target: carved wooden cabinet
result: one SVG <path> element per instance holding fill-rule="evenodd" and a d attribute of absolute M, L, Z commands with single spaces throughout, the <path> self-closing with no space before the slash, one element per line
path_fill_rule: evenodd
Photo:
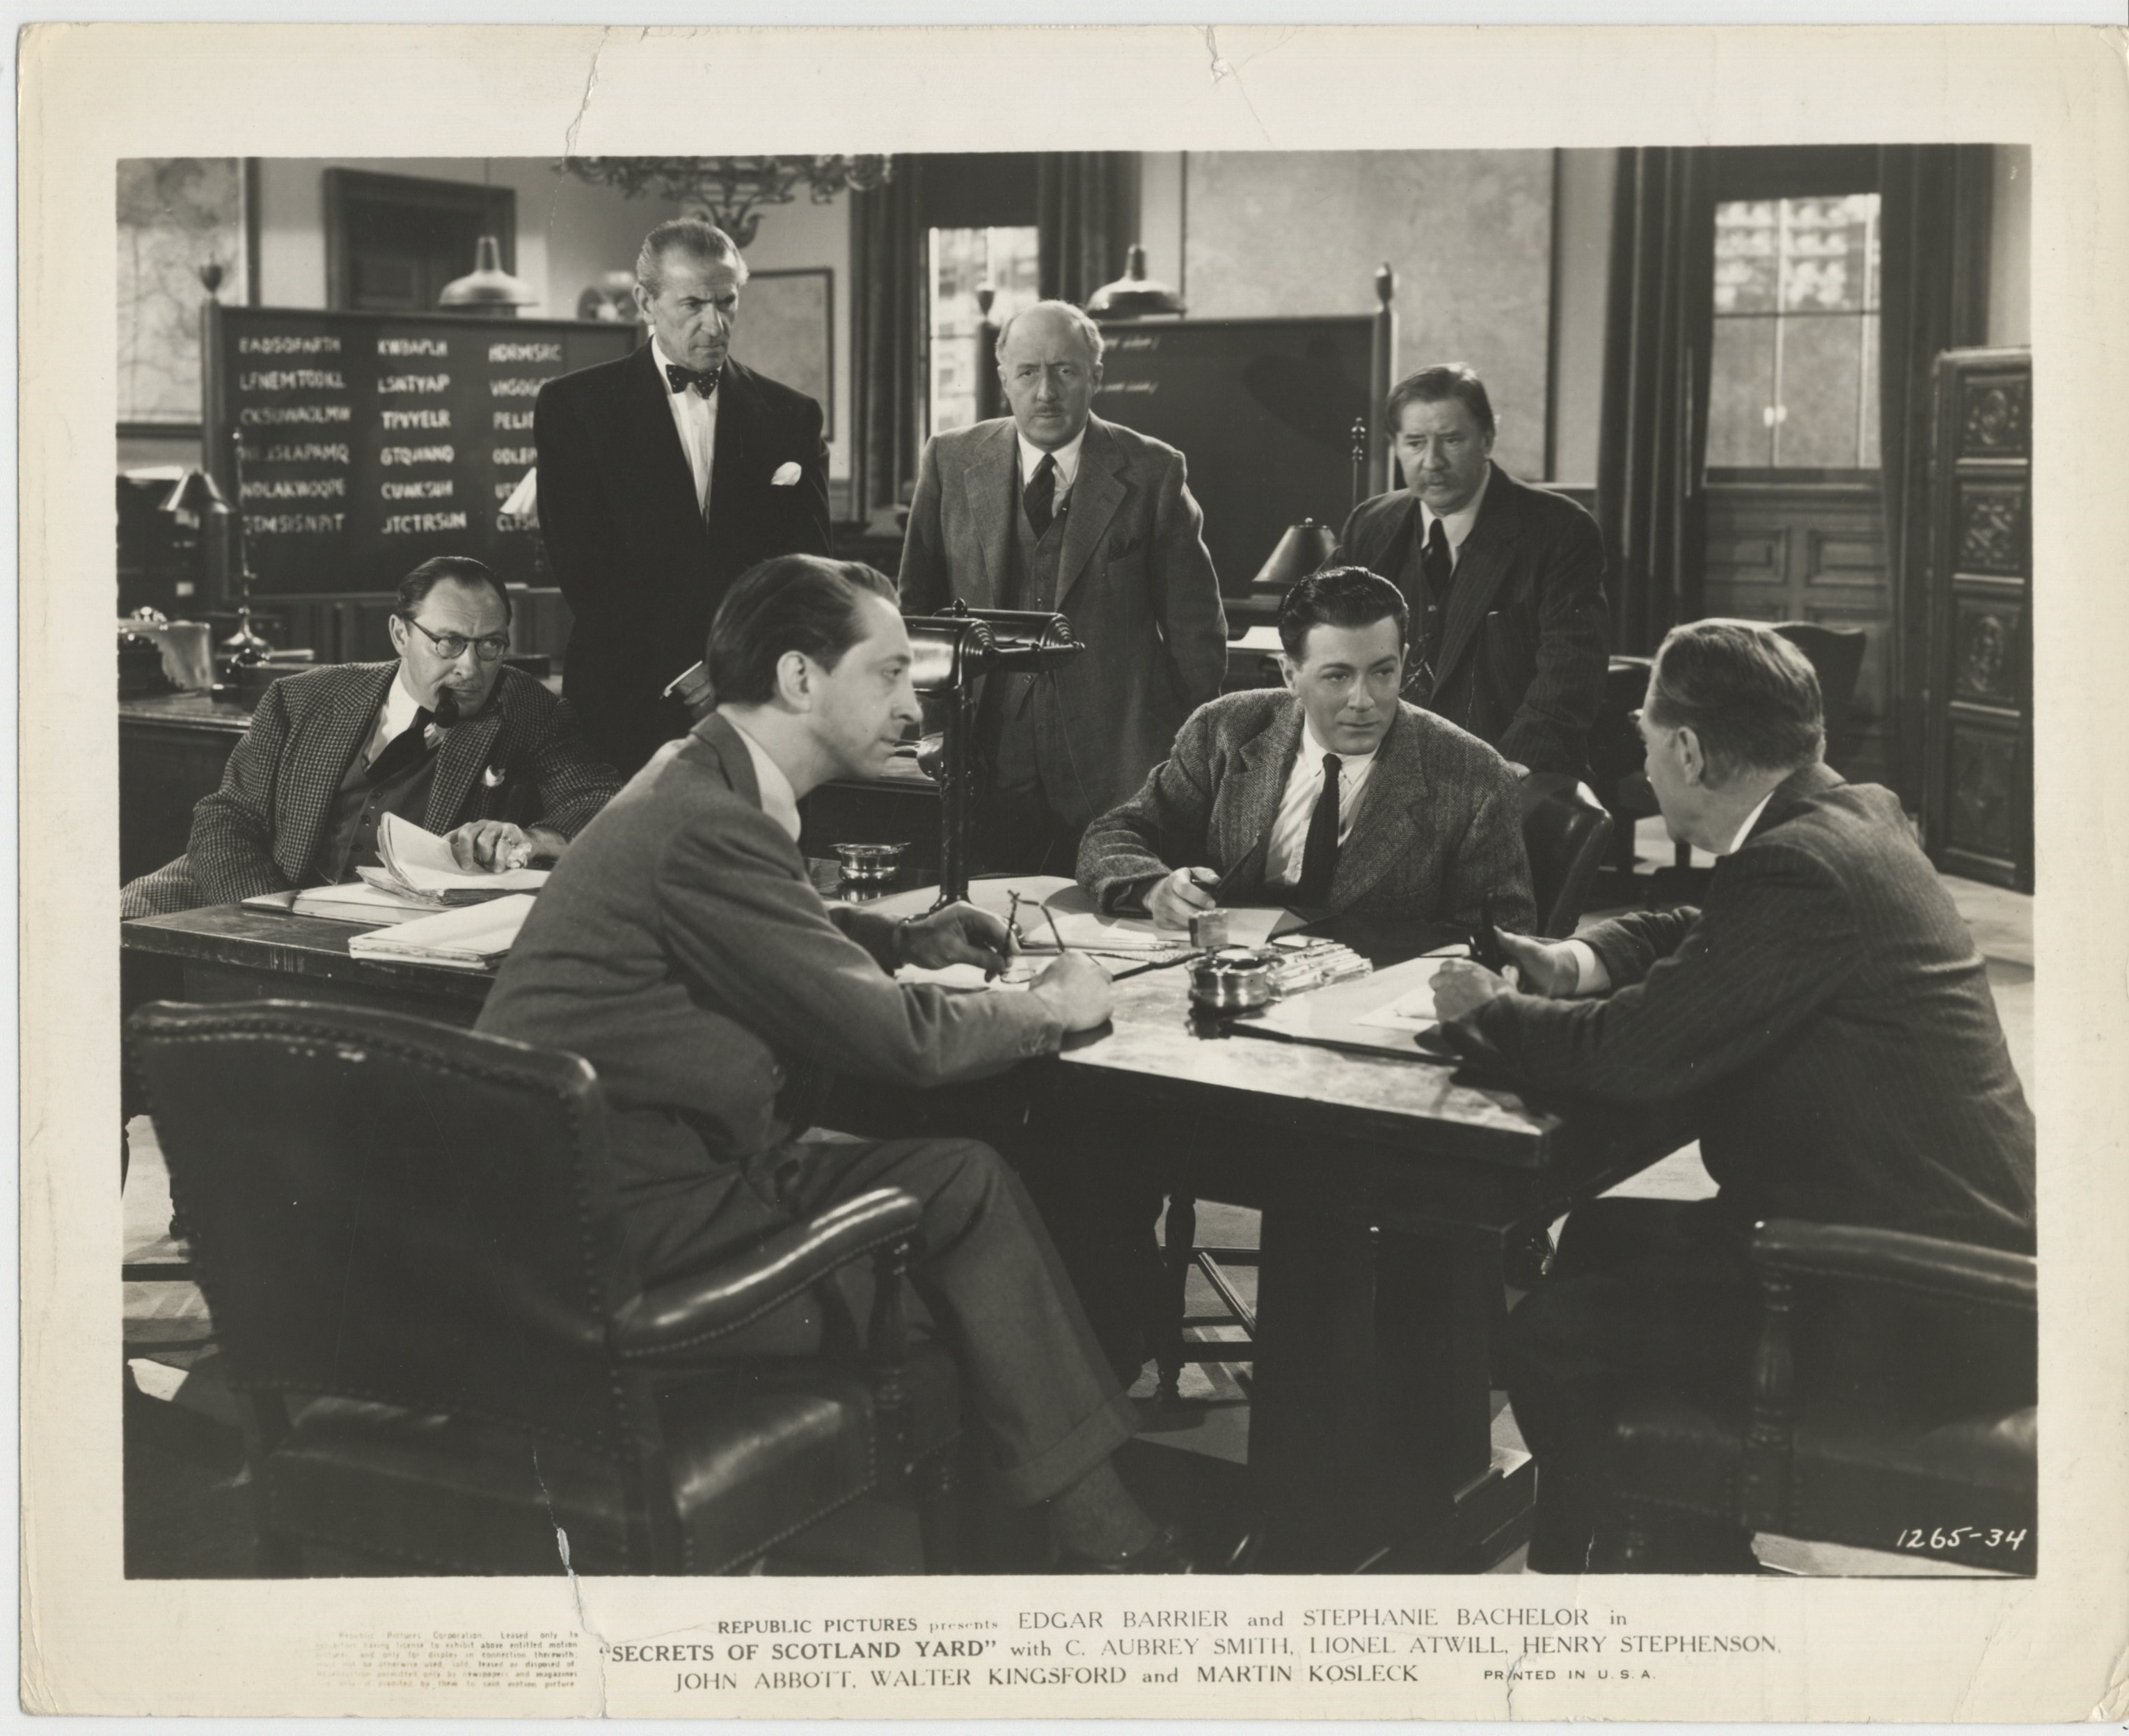
<path fill-rule="evenodd" d="M 1924 842 L 1943 870 L 2031 893 L 2034 881 L 2031 524 L 2031 387 L 2030 352 L 2022 348 L 1944 351 L 1936 365 L 1936 429 L 1931 470 L 1931 639 L 1924 819 Z"/>

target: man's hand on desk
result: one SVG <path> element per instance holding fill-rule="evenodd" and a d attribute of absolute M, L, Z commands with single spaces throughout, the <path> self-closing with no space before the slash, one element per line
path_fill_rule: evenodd
<path fill-rule="evenodd" d="M 898 961 L 937 970 L 954 964 L 973 964 L 991 976 L 1003 973 L 1008 943 L 1006 925 L 1001 918 L 964 902 L 960 902 L 902 924 L 897 932 Z"/>
<path fill-rule="evenodd" d="M 1511 973 L 1505 979 L 1468 960 L 1448 960 L 1435 977 L 1434 996 L 1437 1014 L 1445 1021 L 1460 1018 L 1512 988 L 1541 998 L 1563 998 L 1600 992 L 1610 985 L 1601 961 L 1583 944 L 1569 941 L 1549 941 L 1502 932 L 1497 936 Z"/>
<path fill-rule="evenodd" d="M 1100 965 L 1083 953 L 1064 951 L 1030 984 L 1028 991 L 1045 1002 L 1069 1033 L 1094 1028 L 1108 1021 L 1113 1007 L 1113 990 L 1109 976 Z"/>
<path fill-rule="evenodd" d="M 1192 914 L 1216 907 L 1212 889 L 1219 878 L 1210 868 L 1187 867 L 1177 869 L 1154 885 L 1145 897 L 1146 909 L 1157 928 L 1186 929 Z"/>
<path fill-rule="evenodd" d="M 455 863 L 461 870 L 499 872 L 559 860 L 568 848 L 568 840 L 546 827 L 522 827 L 507 821 L 482 820 L 464 823 L 447 835 Z"/>

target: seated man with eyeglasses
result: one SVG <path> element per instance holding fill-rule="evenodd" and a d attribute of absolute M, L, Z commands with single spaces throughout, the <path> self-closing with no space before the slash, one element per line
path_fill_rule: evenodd
<path fill-rule="evenodd" d="M 123 889 L 121 915 L 130 918 L 236 901 L 260 894 L 355 880 L 359 866 L 377 863 L 377 829 L 388 812 L 449 837 L 460 866 L 497 870 L 555 860 L 620 787 L 616 772 L 594 757 L 569 706 L 535 679 L 504 665 L 512 606 L 502 581 L 477 560 L 442 556 L 420 565 L 400 584 L 388 628 L 398 661 L 332 665 L 287 677 L 268 687 L 217 789 L 196 805 L 187 854 Z"/>

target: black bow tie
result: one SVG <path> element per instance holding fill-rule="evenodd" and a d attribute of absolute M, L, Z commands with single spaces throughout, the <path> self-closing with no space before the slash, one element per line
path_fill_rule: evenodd
<path fill-rule="evenodd" d="M 703 372 L 669 362 L 664 368 L 672 393 L 677 394 L 692 389 L 705 399 L 709 398 L 717 389 L 720 377 L 717 372 Z"/>

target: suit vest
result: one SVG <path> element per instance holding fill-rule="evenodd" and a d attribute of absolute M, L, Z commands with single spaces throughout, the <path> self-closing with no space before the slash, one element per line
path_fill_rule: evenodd
<path fill-rule="evenodd" d="M 357 866 L 378 864 L 377 833 L 383 813 L 389 812 L 419 825 L 424 823 L 440 752 L 434 747 L 382 780 L 374 780 L 362 755 L 367 736 L 356 749 L 341 777 L 320 846 L 312 858 L 313 885 L 336 884 L 355 878 Z"/>
<path fill-rule="evenodd" d="M 1041 537 L 1036 537 L 1017 489 L 1012 508 L 1015 533 L 1008 546 L 1008 562 L 1002 608 L 1054 613 L 1059 589 L 1061 558 L 1070 498 L 1066 496 L 1066 510 L 1056 513 Z M 1016 718 L 1026 710 L 1036 675 L 1016 673 L 1002 681 L 1004 717 Z"/>

